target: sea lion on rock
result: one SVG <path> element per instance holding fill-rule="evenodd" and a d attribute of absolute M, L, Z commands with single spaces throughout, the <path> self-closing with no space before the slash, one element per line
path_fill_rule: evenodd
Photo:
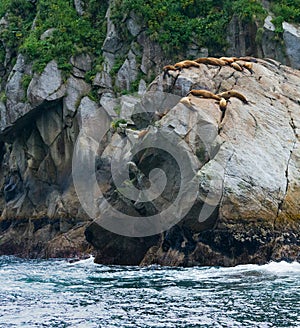
<path fill-rule="evenodd" d="M 236 57 L 221 57 L 220 60 L 224 61 L 228 64 L 231 64 L 237 60 L 239 59 Z"/>
<path fill-rule="evenodd" d="M 221 117 L 220 122 L 222 122 L 224 118 L 227 106 L 227 102 L 225 98 L 222 97 L 219 102 L 219 106 L 221 111 L 222 111 L 222 113 Z"/>
<path fill-rule="evenodd" d="M 220 97 L 220 98 L 224 98 L 226 100 L 231 99 L 229 98 L 233 97 L 237 98 L 243 102 L 243 103 L 248 104 L 246 97 L 237 91 L 233 90 L 228 90 L 230 91 L 226 91 L 218 94 L 216 95 Z"/>
<path fill-rule="evenodd" d="M 202 57 L 195 59 L 195 62 L 203 64 L 205 64 L 217 66 L 223 66 L 227 65 L 227 62 L 223 60 L 217 58 L 211 57 Z"/>
<path fill-rule="evenodd" d="M 236 70 L 241 72 L 242 70 L 243 72 L 243 68 L 236 62 L 234 62 L 229 65 L 234 68 Z"/>
<path fill-rule="evenodd" d="M 191 95 L 199 97 L 208 98 L 218 100 L 222 99 L 221 98 L 221 97 L 207 90 L 202 90 L 192 89 L 187 95 L 187 96 L 191 94 Z"/>
<path fill-rule="evenodd" d="M 243 56 L 245 57 L 241 57 L 238 59 L 246 61 L 251 62 L 257 63 L 257 59 L 253 57 L 249 56 Z"/>
<path fill-rule="evenodd" d="M 225 111 L 227 107 L 227 103 L 226 99 L 222 97 L 219 102 L 220 109 L 221 111 Z"/>
<path fill-rule="evenodd" d="M 163 73 L 164 71 L 163 78 L 164 80 L 166 76 L 166 75 L 170 76 L 169 72 L 170 70 L 172 71 L 176 71 L 180 69 L 176 68 L 175 67 L 174 65 L 167 65 L 163 67 Z"/>
<path fill-rule="evenodd" d="M 185 68 L 195 67 L 199 68 L 200 67 L 199 63 L 196 62 L 191 60 L 185 60 L 180 62 L 179 62 L 175 64 L 174 65 L 175 68 L 181 70 Z"/>
<path fill-rule="evenodd" d="M 253 66 L 253 63 L 251 62 L 245 62 L 243 66 L 244 67 L 252 74 L 254 73 L 253 68 L 252 70 Z"/>
<path fill-rule="evenodd" d="M 150 130 L 147 129 L 143 129 L 145 130 L 141 130 L 138 134 L 138 139 L 142 139 L 148 132 Z"/>

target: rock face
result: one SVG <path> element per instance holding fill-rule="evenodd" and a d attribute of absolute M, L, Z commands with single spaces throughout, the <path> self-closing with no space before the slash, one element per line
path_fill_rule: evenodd
<path fill-rule="evenodd" d="M 184 265 L 234 265 L 242 263 L 265 263 L 271 260 L 300 260 L 299 230 L 300 222 L 299 191 L 300 186 L 299 93 L 300 73 L 277 62 L 258 60 L 253 66 L 253 74 L 245 70 L 240 73 L 229 66 L 217 67 L 203 65 L 199 68 L 184 69 L 179 76 L 165 78 L 161 75 L 153 82 L 145 96 L 149 95 L 152 108 L 162 92 L 178 96 L 177 103 L 171 107 L 163 118 L 149 119 L 148 132 L 141 138 L 132 138 L 132 131 L 128 128 L 124 133 L 128 139 L 116 134 L 112 138 L 101 158 L 104 163 L 118 151 L 117 158 L 134 161 L 136 168 L 132 178 L 141 181 L 141 177 L 156 168 L 164 170 L 167 175 L 166 187 L 161 196 L 141 206 L 137 202 L 125 200 L 123 196 L 113 193 L 116 185 L 106 186 L 105 196 L 120 210 L 142 218 L 164 210 L 176 201 L 176 194 L 180 193 L 180 179 L 185 179 L 185 173 L 180 170 L 182 162 L 192 168 L 191 182 L 196 180 L 196 192 L 190 210 L 175 225 L 159 236 L 159 241 L 151 240 L 152 245 L 139 264 Z M 87 230 L 88 239 L 99 251 L 97 262 L 106 263 L 109 254 L 113 254 L 108 263 L 117 263 L 120 255 L 127 251 L 126 247 L 133 239 L 114 236 L 113 240 L 122 240 L 109 250 L 102 245 L 102 234 L 96 232 L 100 225 L 104 225 L 108 214 L 101 199 L 99 217 Z M 192 96 L 184 97 L 189 88 L 206 88 L 216 94 L 234 89 L 248 99 L 244 104 L 239 98 L 231 97 L 226 110 L 224 120 L 220 122 L 221 112 L 215 100 Z M 168 135 L 168 141 L 173 141 L 175 161 L 167 154 L 161 151 L 163 135 Z M 172 213 L 174 219 L 193 197 L 191 192 Z M 148 124 L 133 112 L 132 118 L 137 126 Z M 143 143 L 152 147 L 133 156 Z M 162 112 L 171 103 L 159 102 Z M 111 168 L 100 166 L 109 177 Z M 186 188 L 182 196 L 195 189 Z M 140 247 L 134 246 L 141 250 L 146 246 L 144 241 Z M 139 225 L 131 227 L 138 233 Z M 154 119 L 156 127 L 150 127 Z"/>
<path fill-rule="evenodd" d="M 54 60 L 50 62 L 42 73 L 33 75 L 26 93 L 21 82 L 25 74 L 31 73 L 30 67 L 20 54 L 10 76 L 6 88 L 6 102 L 1 104 L 1 126 L 0 139 L 1 157 L 1 170 L 0 177 L 1 185 L 0 210 L 1 214 L 0 225 L 0 254 L 15 254 L 28 257 L 66 257 L 84 254 L 91 249 L 84 236 L 85 227 L 90 219 L 81 211 L 72 182 L 71 167 L 73 150 L 79 129 L 77 110 L 82 97 L 89 92 L 90 87 L 84 80 L 72 76 L 64 82 L 61 77 L 61 73 Z"/>

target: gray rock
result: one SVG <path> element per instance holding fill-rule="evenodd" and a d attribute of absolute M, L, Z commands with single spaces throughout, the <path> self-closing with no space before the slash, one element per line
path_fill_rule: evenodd
<path fill-rule="evenodd" d="M 102 47 L 103 51 L 113 53 L 115 53 L 122 48 L 122 41 L 119 37 L 116 28 L 114 24 L 111 20 L 110 18 L 110 14 L 111 8 L 109 7 L 106 14 L 107 22 L 107 34 Z"/>
<path fill-rule="evenodd" d="M 100 101 L 101 106 L 103 107 L 109 116 L 113 119 L 117 117 L 118 117 L 118 113 L 115 111 L 120 107 L 120 103 L 119 101 L 114 95 L 114 94 L 108 92 L 102 94 Z"/>
<path fill-rule="evenodd" d="M 31 104 L 35 106 L 40 105 L 44 100 L 50 101 L 62 98 L 65 93 L 65 87 L 62 80 L 61 72 L 58 68 L 56 61 L 52 59 L 47 65 L 41 75 L 35 74 L 32 80 L 29 85 L 27 92 L 27 97 Z"/>
<path fill-rule="evenodd" d="M 90 55 L 85 53 L 74 56 L 72 56 L 70 61 L 74 68 L 73 69 L 73 74 L 78 77 L 84 78 L 85 73 L 91 70 L 92 66 L 92 59 Z"/>
<path fill-rule="evenodd" d="M 300 55 L 299 57 L 300 51 L 300 26 L 293 25 L 286 22 L 283 22 L 283 30 L 284 28 L 283 38 L 285 43 L 287 56 L 288 56 L 291 66 L 297 69 L 300 69 Z"/>
<path fill-rule="evenodd" d="M 139 83 L 138 92 L 139 95 L 143 95 L 146 91 L 147 89 L 147 85 L 144 79 L 141 79 Z"/>
<path fill-rule="evenodd" d="M 76 78 L 72 76 L 70 76 L 66 84 L 66 95 L 63 100 L 64 112 L 65 116 L 70 114 L 70 112 L 71 112 L 73 116 L 79 106 L 80 100 L 83 96 L 84 96 L 88 94 L 91 89 L 91 86 L 84 81 L 84 80 Z"/>
<path fill-rule="evenodd" d="M 109 72 L 103 70 L 102 72 L 98 72 L 95 77 L 93 81 L 93 85 L 99 86 L 99 87 L 107 89 L 112 89 L 112 79 L 110 74 L 109 73 Z"/>
<path fill-rule="evenodd" d="M 140 102 L 140 99 L 137 98 L 133 96 L 127 96 L 125 95 L 121 97 L 120 105 L 121 104 L 120 118 L 125 119 L 129 122 L 132 122 L 131 117 L 136 105 Z"/>
<path fill-rule="evenodd" d="M 137 42 L 142 46 L 143 50 L 142 61 L 140 69 L 144 74 L 148 74 L 148 73 L 151 69 L 156 73 L 158 73 L 158 68 L 162 68 L 164 60 L 164 56 L 160 46 L 156 43 L 152 42 L 147 35 L 145 31 L 144 31 L 139 34 L 137 38 Z"/>
<path fill-rule="evenodd" d="M 47 146 L 51 146 L 53 143 L 61 133 L 64 127 L 63 118 L 59 109 L 55 110 L 49 111 L 45 111 L 37 118 L 36 123 L 39 133 L 43 141 Z"/>
<path fill-rule="evenodd" d="M 42 40 L 46 40 L 48 38 L 53 36 L 53 34 L 56 30 L 56 28 L 51 28 L 47 30 L 43 33 L 42 34 L 40 38 Z"/>
<path fill-rule="evenodd" d="M 131 17 L 126 21 L 126 25 L 128 29 L 132 36 L 136 37 L 142 30 L 141 26 L 137 23 L 137 21 L 135 17 Z"/>
<path fill-rule="evenodd" d="M 132 51 L 130 50 L 128 54 L 127 58 L 124 63 L 119 70 L 117 74 L 116 81 L 116 85 L 123 90 L 130 90 L 131 83 L 135 81 L 137 78 L 138 74 L 138 70 L 137 66 L 136 57 Z"/>
<path fill-rule="evenodd" d="M 84 14 L 84 1 L 82 0 L 74 0 L 74 5 L 77 13 L 81 16 Z"/>
<path fill-rule="evenodd" d="M 111 119 L 106 111 L 88 97 L 84 97 L 81 101 L 78 110 L 78 121 L 81 132 L 91 137 L 95 140 L 98 140 L 99 134 L 99 125 L 106 124 L 109 128 L 110 124 L 106 123 L 112 120 Z"/>
<path fill-rule="evenodd" d="M 226 52 L 229 56 L 238 56 L 236 57 L 242 56 L 249 55 L 257 53 L 257 46 L 255 40 L 256 32 L 257 28 L 255 22 L 244 22 L 239 19 L 235 14 L 228 25 L 227 37 L 226 38 L 228 42 L 229 46 Z"/>
<path fill-rule="evenodd" d="M 2 132 L 5 128 L 7 125 L 7 117 L 6 108 L 5 104 L 1 101 L 0 102 L 0 132 Z"/>
<path fill-rule="evenodd" d="M 273 32 L 275 31 L 275 27 L 273 23 L 272 22 L 273 17 L 270 15 L 269 15 L 265 18 L 264 25 L 263 27 L 268 30 Z"/>

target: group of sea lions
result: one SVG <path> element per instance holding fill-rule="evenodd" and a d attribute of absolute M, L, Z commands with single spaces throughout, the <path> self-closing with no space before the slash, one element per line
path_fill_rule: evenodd
<path fill-rule="evenodd" d="M 247 57 L 223 57 L 219 58 L 211 57 L 201 57 L 194 60 L 185 60 L 177 63 L 173 65 L 168 65 L 163 67 L 163 79 L 166 75 L 170 76 L 169 71 L 179 71 L 179 75 L 182 69 L 186 69 L 192 67 L 197 67 L 199 68 L 201 64 L 217 66 L 230 66 L 236 70 L 242 72 L 245 68 L 253 75 L 253 64 L 258 61 L 253 57 L 245 56 Z M 240 100 L 245 104 L 248 104 L 246 97 L 237 91 L 233 90 L 226 91 L 218 94 L 214 94 L 213 92 L 206 90 L 198 90 L 194 89 L 190 90 L 187 96 L 191 95 L 193 96 L 212 99 L 217 100 L 219 106 L 222 113 L 220 122 L 224 117 L 228 102 L 231 97 L 234 97 Z"/>
<path fill-rule="evenodd" d="M 222 122 L 223 118 L 224 118 L 226 109 L 227 107 L 227 103 L 231 97 L 237 98 L 237 99 L 241 100 L 244 104 L 248 104 L 248 102 L 245 96 L 239 92 L 235 90 L 231 90 L 215 94 L 207 90 L 203 90 L 193 89 L 187 94 L 187 96 L 192 95 L 197 97 L 208 98 L 217 100 L 221 111 L 222 111 L 222 114 L 220 122 Z"/>
<path fill-rule="evenodd" d="M 246 56 L 244 57 L 223 57 L 219 58 L 211 57 L 201 57 L 194 60 L 186 60 L 178 62 L 173 65 L 167 65 L 163 67 L 163 73 L 164 71 L 163 79 L 168 75 L 169 77 L 169 71 L 180 71 L 185 68 L 195 67 L 199 68 L 201 64 L 217 66 L 230 66 L 236 70 L 242 72 L 244 68 L 248 70 L 253 75 L 253 62 L 258 62 L 254 57 Z"/>

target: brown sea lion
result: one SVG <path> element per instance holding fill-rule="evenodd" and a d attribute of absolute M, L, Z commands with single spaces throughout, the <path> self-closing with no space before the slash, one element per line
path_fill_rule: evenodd
<path fill-rule="evenodd" d="M 253 63 L 251 62 L 246 62 L 245 61 L 244 66 L 252 75 L 254 73 L 253 68 L 252 70 L 253 66 Z"/>
<path fill-rule="evenodd" d="M 221 111 L 225 111 L 227 107 L 227 103 L 226 99 L 222 97 L 219 102 L 219 106 Z"/>
<path fill-rule="evenodd" d="M 225 98 L 221 98 L 219 102 L 219 105 L 220 109 L 222 112 L 220 120 L 220 122 L 222 122 L 225 116 L 225 114 L 227 106 L 227 102 Z"/>
<path fill-rule="evenodd" d="M 199 63 L 196 62 L 191 60 L 186 60 L 179 62 L 175 64 L 174 65 L 175 68 L 181 70 L 185 68 L 196 67 L 200 67 Z"/>
<path fill-rule="evenodd" d="M 148 132 L 148 130 L 146 129 L 142 130 L 138 133 L 138 139 L 142 139 Z"/>
<path fill-rule="evenodd" d="M 245 61 L 257 63 L 257 59 L 253 57 L 249 56 L 245 56 L 243 57 L 239 57 L 240 60 L 244 60 Z"/>
<path fill-rule="evenodd" d="M 237 60 L 239 59 L 236 57 L 221 57 L 220 60 L 224 61 L 228 64 L 230 64 L 236 61 Z"/>
<path fill-rule="evenodd" d="M 228 64 L 224 61 L 220 59 L 212 57 L 201 57 L 196 59 L 195 58 L 195 62 L 205 64 L 217 66 L 224 66 Z"/>
<path fill-rule="evenodd" d="M 243 102 L 243 103 L 248 104 L 246 97 L 237 91 L 233 90 L 228 90 L 230 91 L 226 91 L 218 94 L 216 95 L 223 98 L 226 100 L 231 99 L 229 98 L 233 97 L 237 98 Z"/>
<path fill-rule="evenodd" d="M 192 89 L 187 95 L 187 96 L 191 94 L 191 95 L 199 97 L 215 99 L 216 100 L 220 100 L 221 97 L 207 90 L 200 90 Z"/>
<path fill-rule="evenodd" d="M 163 78 L 164 80 L 166 76 L 166 75 L 170 76 L 169 71 L 176 71 L 179 69 L 174 67 L 176 66 L 172 65 L 167 65 L 163 67 L 163 73 L 164 71 Z"/>
<path fill-rule="evenodd" d="M 242 70 L 243 72 L 243 68 L 236 62 L 234 62 L 229 65 L 234 68 L 236 70 L 241 72 Z"/>

